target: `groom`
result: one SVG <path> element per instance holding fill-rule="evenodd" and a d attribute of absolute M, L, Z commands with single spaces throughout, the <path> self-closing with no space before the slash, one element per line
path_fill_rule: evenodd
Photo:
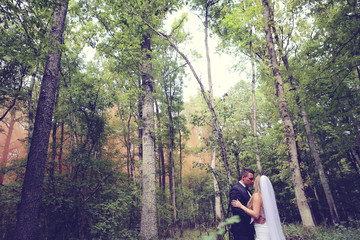
<path fill-rule="evenodd" d="M 243 169 L 240 175 L 239 183 L 233 186 L 230 190 L 230 202 L 238 199 L 242 204 L 246 206 L 251 196 L 251 193 L 248 188 L 254 183 L 254 171 L 251 169 Z M 251 222 L 251 217 L 247 215 L 244 211 L 239 208 L 231 206 L 233 215 L 237 215 L 240 217 L 241 221 L 232 225 L 231 230 L 233 234 L 235 240 L 254 240 L 254 235 L 255 233 L 254 226 Z"/>

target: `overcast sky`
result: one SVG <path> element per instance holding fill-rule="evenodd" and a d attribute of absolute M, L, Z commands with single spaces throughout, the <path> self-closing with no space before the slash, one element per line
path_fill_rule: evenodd
<path fill-rule="evenodd" d="M 249 78 L 246 73 L 240 73 L 240 71 L 234 72 L 232 66 L 240 60 L 232 56 L 230 56 L 224 53 L 216 53 L 217 40 L 217 36 L 212 36 L 209 40 L 210 59 L 212 70 L 212 77 L 214 96 L 219 97 L 225 94 L 231 86 L 235 85 L 240 79 L 245 80 Z M 167 28 L 171 25 L 175 18 L 180 18 L 182 12 L 187 11 L 189 20 L 185 25 L 185 30 L 193 35 L 192 42 L 186 45 L 181 45 L 180 50 L 186 52 L 190 52 L 190 49 L 194 49 L 202 55 L 202 58 L 192 62 L 197 73 L 201 79 L 204 86 L 208 89 L 207 68 L 204 40 L 205 38 L 203 25 L 198 17 L 193 13 L 186 9 L 170 16 L 167 19 L 168 24 Z M 189 68 L 187 68 L 188 76 L 185 80 L 184 95 L 185 102 L 192 96 L 196 95 L 197 91 L 199 91 L 198 83 L 192 74 Z"/>

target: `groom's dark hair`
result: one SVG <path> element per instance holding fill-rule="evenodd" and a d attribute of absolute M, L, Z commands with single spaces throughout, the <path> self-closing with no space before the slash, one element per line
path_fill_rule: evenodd
<path fill-rule="evenodd" d="M 243 176 L 246 177 L 248 177 L 246 176 L 250 173 L 255 174 L 254 170 L 253 170 L 249 168 L 244 168 L 241 173 L 239 177 L 239 180 L 241 180 Z"/>

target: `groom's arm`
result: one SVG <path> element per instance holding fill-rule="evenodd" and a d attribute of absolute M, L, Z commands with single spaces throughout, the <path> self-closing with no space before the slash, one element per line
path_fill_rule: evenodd
<path fill-rule="evenodd" d="M 233 187 L 230 191 L 230 202 L 233 200 L 239 200 L 242 204 L 246 206 L 247 202 L 247 198 L 246 200 L 243 195 L 238 189 L 234 188 Z M 238 215 L 239 215 L 241 219 L 245 221 L 249 221 L 250 224 L 250 216 L 247 215 L 242 209 L 235 207 L 231 206 L 231 207 L 233 214 Z"/>
<path fill-rule="evenodd" d="M 254 222 L 260 224 L 264 224 L 266 220 L 264 217 L 260 216 L 259 218 L 254 220 Z"/>

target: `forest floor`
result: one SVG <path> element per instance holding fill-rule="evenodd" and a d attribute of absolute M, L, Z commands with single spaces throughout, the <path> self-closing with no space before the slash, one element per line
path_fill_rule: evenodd
<path fill-rule="evenodd" d="M 317 227 L 315 233 L 305 233 L 301 225 L 290 224 L 283 227 L 284 233 L 287 240 L 360 240 L 360 227 L 346 227 L 342 225 L 338 226 L 339 227 L 319 226 Z M 213 229 L 209 230 L 200 232 L 199 230 L 188 230 L 184 232 L 183 237 L 177 237 L 174 239 L 181 240 L 216 240 L 216 231 Z M 229 238 L 228 234 L 226 234 L 223 239 L 228 240 Z M 171 240 L 169 237 L 167 240 Z"/>

